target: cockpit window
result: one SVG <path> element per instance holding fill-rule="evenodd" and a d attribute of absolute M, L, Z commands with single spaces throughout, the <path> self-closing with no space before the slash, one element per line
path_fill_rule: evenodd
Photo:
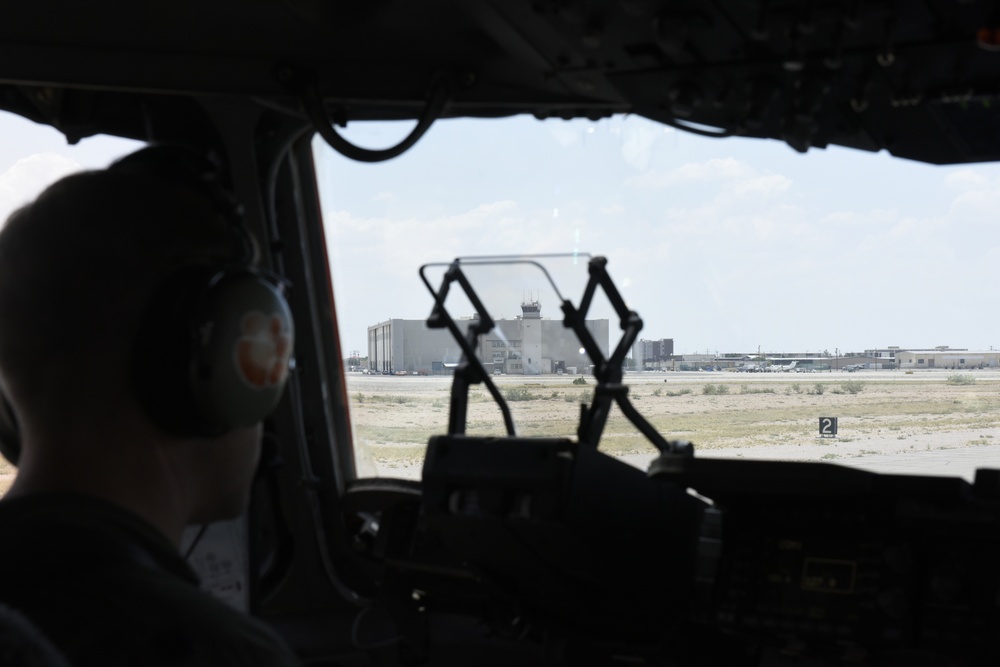
<path fill-rule="evenodd" d="M 994 165 L 934 166 L 836 147 L 801 155 L 775 141 L 700 138 L 635 117 L 565 121 L 521 118 L 441 121 L 408 154 L 379 165 L 352 163 L 317 140 L 315 148 L 349 389 L 359 473 L 417 477 L 427 437 L 447 429 L 451 373 L 458 360 L 454 345 L 427 350 L 425 324 L 434 302 L 416 273 L 421 265 L 463 256 L 586 253 L 608 257 L 608 272 L 645 325 L 625 361 L 625 379 L 634 405 L 666 438 L 693 441 L 698 456 L 824 461 L 887 471 L 970 475 L 1000 453 L 998 316 L 991 300 L 1000 250 L 1000 229 L 993 220 L 1000 201 L 1000 168 Z M 580 402 L 595 385 L 585 365 L 545 342 L 537 360 L 517 348 L 525 342 L 508 333 L 490 338 L 480 353 L 500 389 L 520 398 L 510 402 L 525 434 L 575 434 Z M 541 321 L 558 322 L 563 315 L 542 289 L 515 277 L 493 317 L 525 323 L 539 301 Z M 608 422 L 602 448 L 642 468 L 657 451 L 616 411 Z M 375 147 L 392 144 L 409 129 L 402 124 L 353 123 L 347 130 L 355 143 Z M 473 389 L 469 429 L 504 431 L 485 389 Z M 609 317 L 609 345 L 613 348 L 622 329 Z M 455 317 L 475 316 L 457 307 Z"/>

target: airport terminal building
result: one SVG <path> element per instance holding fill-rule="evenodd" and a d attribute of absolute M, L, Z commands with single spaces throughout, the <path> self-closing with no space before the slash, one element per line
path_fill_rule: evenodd
<path fill-rule="evenodd" d="M 558 373 L 575 374 L 590 373 L 592 363 L 573 331 L 564 326 L 562 319 L 541 318 L 541 302 L 527 301 L 521 304 L 522 314 L 516 318 L 496 320 L 494 330 L 480 337 L 477 356 L 489 372 L 517 375 L 537 375 Z M 461 359 L 461 348 L 446 329 L 428 329 L 425 320 L 390 319 L 367 328 L 368 371 L 425 375 L 450 373 Z M 586 320 L 587 328 L 606 358 L 609 354 L 609 319 Z M 456 321 L 461 329 L 466 329 L 474 320 L 464 319 Z"/>

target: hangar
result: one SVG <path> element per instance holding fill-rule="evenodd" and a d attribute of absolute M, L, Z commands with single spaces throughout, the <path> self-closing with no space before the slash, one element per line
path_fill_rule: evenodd
<path fill-rule="evenodd" d="M 897 353 L 898 367 L 902 369 L 959 369 L 994 368 L 1000 365 L 1000 351 L 976 351 L 944 347 L 939 347 L 934 349 L 914 350 L 902 350 Z"/>
<path fill-rule="evenodd" d="M 497 319 L 493 330 L 480 338 L 477 356 L 489 372 L 518 375 L 535 375 L 559 373 L 575 374 L 589 372 L 592 363 L 571 329 L 565 328 L 562 319 L 542 318 L 540 301 L 532 300 L 521 303 L 521 315 L 513 319 Z M 390 319 L 367 327 L 368 371 L 385 373 L 425 374 L 447 374 L 461 360 L 461 351 L 457 343 L 445 329 L 428 329 L 425 320 Z M 605 357 L 609 356 L 609 319 L 586 320 L 586 325 Z M 466 326 L 474 320 L 470 318 L 458 321 L 460 326 Z"/>

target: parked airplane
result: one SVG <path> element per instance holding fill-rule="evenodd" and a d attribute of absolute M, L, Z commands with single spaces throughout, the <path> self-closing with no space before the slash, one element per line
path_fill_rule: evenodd
<path fill-rule="evenodd" d="M 791 372 L 796 370 L 797 365 L 797 361 L 792 361 L 786 364 L 781 363 L 777 363 L 770 365 L 767 369 L 768 372 Z"/>

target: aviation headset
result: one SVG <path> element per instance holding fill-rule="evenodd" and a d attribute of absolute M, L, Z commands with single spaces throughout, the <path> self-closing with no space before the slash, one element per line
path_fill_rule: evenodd
<path fill-rule="evenodd" d="M 237 428 L 253 426 L 269 414 L 280 400 L 289 372 L 294 335 L 292 315 L 284 294 L 287 284 L 281 277 L 253 266 L 254 243 L 242 223 L 242 209 L 233 196 L 220 185 L 218 171 L 206 157 L 177 146 L 155 146 L 135 152 L 112 165 L 108 170 L 150 173 L 207 197 L 229 226 L 237 251 L 235 260 L 213 264 L 195 264 L 182 267 L 170 274 L 156 289 L 143 314 L 130 361 L 131 382 L 135 394 L 150 420 L 164 432 L 178 437 L 201 436 L 217 437 Z M 0 453 L 16 465 L 20 452 L 20 440 L 15 416 L 6 397 L 0 394 Z"/>

